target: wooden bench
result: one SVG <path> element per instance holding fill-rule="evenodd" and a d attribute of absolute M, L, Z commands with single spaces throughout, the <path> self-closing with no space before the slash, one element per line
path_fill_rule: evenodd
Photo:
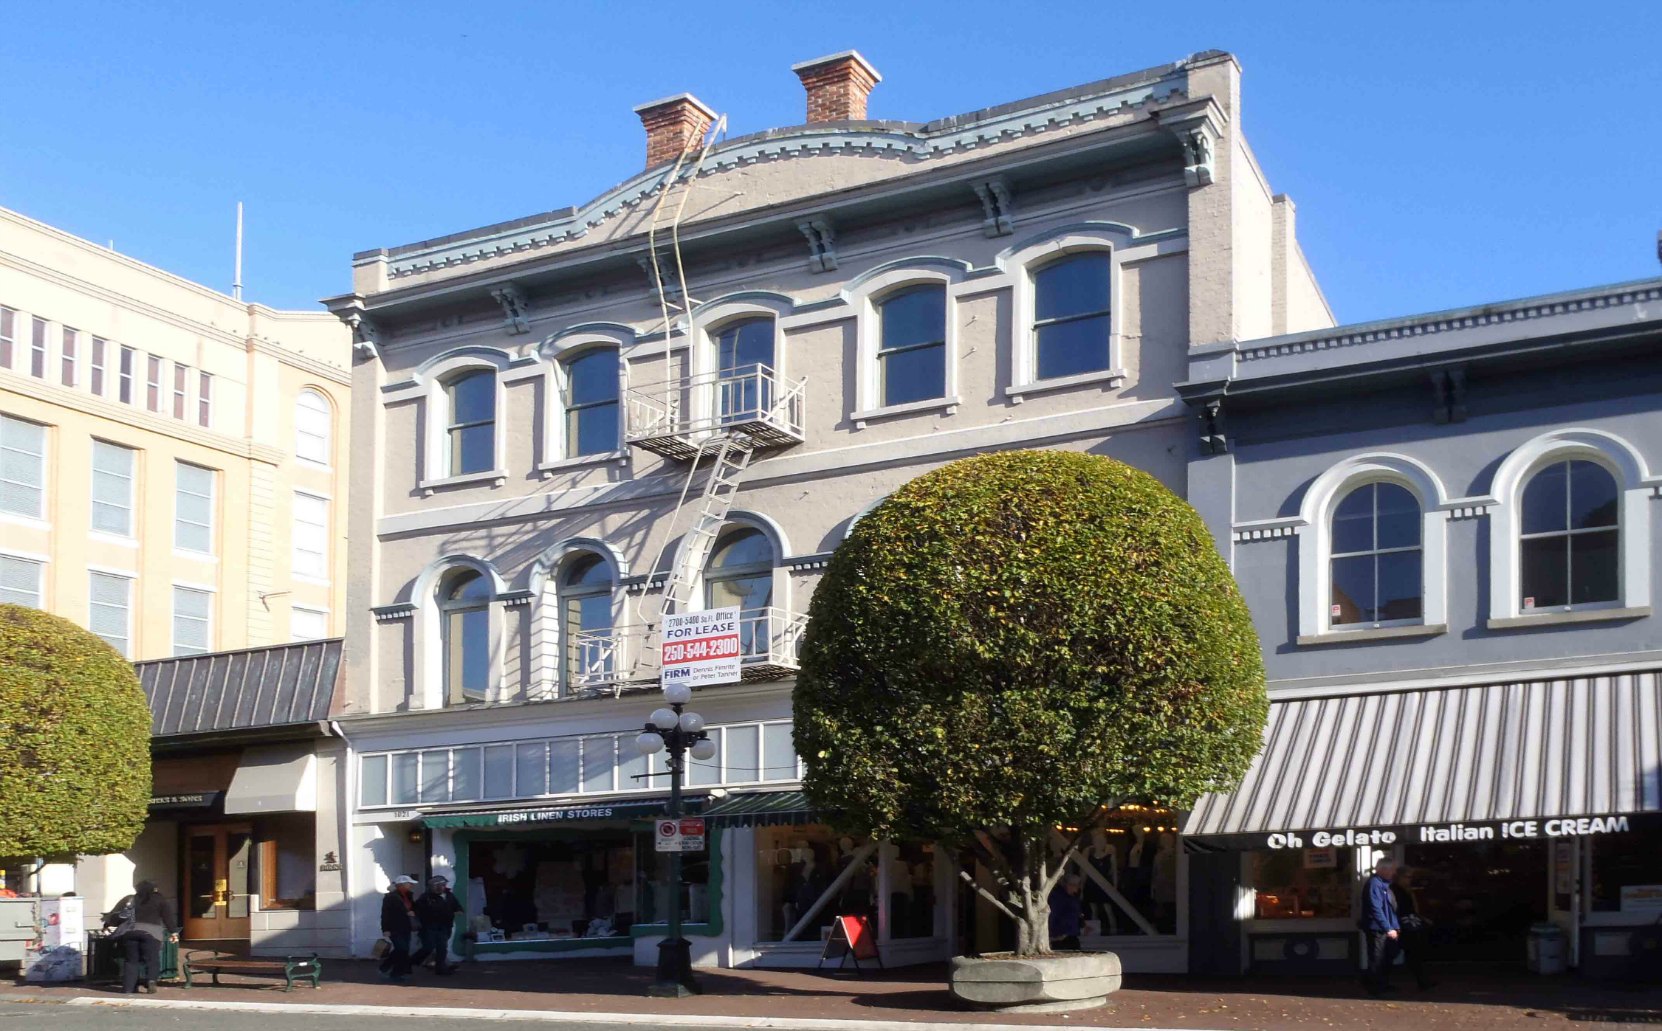
<path fill-rule="evenodd" d="M 212 984 L 219 985 L 221 973 L 248 976 L 282 976 L 285 980 L 285 991 L 292 991 L 296 979 L 310 979 L 312 988 L 318 989 L 321 976 L 321 962 L 315 953 L 308 956 L 288 956 L 281 959 L 267 959 L 236 957 L 219 954 L 190 953 L 184 960 L 182 966 L 186 989 L 193 987 L 193 976 L 206 973 L 212 975 Z"/>

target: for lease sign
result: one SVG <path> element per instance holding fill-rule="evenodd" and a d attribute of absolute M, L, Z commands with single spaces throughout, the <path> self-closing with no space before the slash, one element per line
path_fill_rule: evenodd
<path fill-rule="evenodd" d="M 666 618 L 662 639 L 661 682 L 664 686 L 677 683 L 693 687 L 740 682 L 741 676 L 740 620 L 738 607 L 727 607 L 699 612 L 675 614 Z"/>

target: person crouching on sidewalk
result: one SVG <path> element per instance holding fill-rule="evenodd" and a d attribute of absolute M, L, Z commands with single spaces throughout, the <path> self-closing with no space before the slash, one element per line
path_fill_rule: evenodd
<path fill-rule="evenodd" d="M 454 930 L 455 916 L 463 912 L 463 908 L 450 889 L 447 878 L 433 875 L 428 882 L 428 889 L 414 903 L 414 912 L 420 924 L 420 949 L 411 958 L 411 964 L 420 965 L 430 954 L 434 959 L 434 973 L 442 975 L 454 973 L 454 967 L 446 964 L 448 944 Z"/>

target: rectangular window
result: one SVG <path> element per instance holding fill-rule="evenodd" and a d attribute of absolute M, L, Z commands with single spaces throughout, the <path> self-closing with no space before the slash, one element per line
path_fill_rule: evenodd
<path fill-rule="evenodd" d="M 616 744 L 618 761 L 617 787 L 618 791 L 647 789 L 653 786 L 652 781 L 646 775 L 648 771 L 648 757 L 636 749 L 634 736 L 616 738 Z"/>
<path fill-rule="evenodd" d="M 14 360 L 15 338 L 15 326 L 16 312 L 10 308 L 0 307 L 0 368 L 11 369 Z"/>
<path fill-rule="evenodd" d="M 540 742 L 515 745 L 515 797 L 531 797 L 546 794 L 548 764 L 545 744 Z"/>
<path fill-rule="evenodd" d="M 130 658 L 131 596 L 132 578 L 121 575 L 91 571 L 89 587 L 89 629 L 112 646 L 125 658 Z"/>
<path fill-rule="evenodd" d="M 316 842 L 316 817 L 310 813 L 273 815 L 261 819 L 259 848 L 260 890 L 260 910 L 313 910 L 316 904 L 316 868 L 314 861 Z"/>
<path fill-rule="evenodd" d="M 290 636 L 292 641 L 318 640 L 328 636 L 328 615 L 326 611 L 295 606 L 291 608 L 291 619 Z"/>
<path fill-rule="evenodd" d="M 724 728 L 725 767 L 725 781 L 735 783 L 747 783 L 761 780 L 760 771 L 759 729 L 755 724 Z"/>
<path fill-rule="evenodd" d="M 41 608 L 43 564 L 39 562 L 0 554 L 0 604 L 13 604 L 33 608 Z"/>
<path fill-rule="evenodd" d="M 617 350 L 595 350 L 566 364 L 567 458 L 614 452 L 619 447 L 619 358 Z"/>
<path fill-rule="evenodd" d="M 712 786 L 722 783 L 722 742 L 724 733 L 721 728 L 710 728 L 707 732 L 709 738 L 716 746 L 716 753 L 710 760 L 704 761 L 688 758 L 689 776 L 689 783 L 696 786 Z M 653 769 L 655 773 L 662 764 L 659 760 L 660 753 L 654 756 Z"/>
<path fill-rule="evenodd" d="M 409 805 L 417 802 L 418 789 L 418 753 L 412 752 L 397 754 L 392 757 L 391 802 L 397 805 Z"/>
<path fill-rule="evenodd" d="M 552 741 L 549 747 L 549 780 L 548 789 L 550 794 L 571 794 L 579 791 L 580 779 L 580 747 L 577 738 Z"/>
<path fill-rule="evenodd" d="M 583 739 L 583 780 L 582 791 L 587 792 L 605 792 L 614 790 L 614 772 L 616 765 L 615 739 L 611 737 L 591 737 Z"/>
<path fill-rule="evenodd" d="M 294 574 L 322 580 L 328 579 L 328 500 L 299 492 L 294 494 L 292 535 L 292 562 Z"/>
<path fill-rule="evenodd" d="M 885 299 L 880 306 L 881 321 L 878 354 L 881 405 L 892 406 L 943 397 L 945 393 L 946 290 L 944 286 L 929 284 L 907 288 Z"/>
<path fill-rule="evenodd" d="M 186 417 L 187 395 L 187 388 L 189 368 L 181 364 L 175 363 L 173 367 L 173 399 L 172 414 L 174 418 L 182 420 Z"/>
<path fill-rule="evenodd" d="M 176 586 L 173 589 L 173 655 L 178 656 L 200 654 L 211 650 L 211 594 L 206 591 Z"/>
<path fill-rule="evenodd" d="M 135 371 L 136 353 L 134 349 L 126 346 L 121 346 L 119 354 L 118 379 L 118 400 L 124 404 L 131 404 L 133 400 L 134 376 Z"/>
<path fill-rule="evenodd" d="M 66 387 L 74 387 L 77 383 L 78 331 L 65 326 L 62 330 L 61 363 L 61 384 Z"/>
<path fill-rule="evenodd" d="M 176 549 L 204 554 L 213 554 L 213 524 L 215 471 L 183 462 L 175 462 L 175 534 L 174 545 Z"/>
<path fill-rule="evenodd" d="M 47 346 L 46 342 L 47 322 L 36 316 L 32 321 L 29 375 L 39 379 L 45 379 L 46 373 Z"/>
<path fill-rule="evenodd" d="M 1063 257 L 1033 272 L 1035 371 L 1036 379 L 1051 379 L 1109 369 L 1110 359 L 1111 323 L 1110 316 L 1112 260 L 1107 252 L 1092 252 Z"/>
<path fill-rule="evenodd" d="M 38 519 L 44 517 L 45 427 L 39 424 L 0 415 L 0 511 Z"/>
<path fill-rule="evenodd" d="M 420 785 L 420 801 L 424 803 L 441 803 L 449 801 L 449 752 L 445 750 L 428 750 L 420 753 L 421 780 Z"/>
<path fill-rule="evenodd" d="M 762 762 L 759 780 L 772 781 L 795 780 L 797 775 L 796 760 L 792 738 L 792 728 L 790 723 L 771 723 L 762 726 Z"/>
<path fill-rule="evenodd" d="M 515 763 L 513 745 L 494 745 L 484 748 L 484 797 L 490 799 L 510 798 L 514 796 L 514 775 Z"/>
<path fill-rule="evenodd" d="M 126 537 L 133 537 L 133 513 L 136 452 L 132 449 L 100 440 L 94 440 L 92 454 L 91 530 Z"/>
<path fill-rule="evenodd" d="M 96 396 L 103 397 L 105 390 L 105 384 L 107 349 L 107 340 L 94 336 L 91 342 L 90 374 L 88 387 L 90 392 Z"/>
<path fill-rule="evenodd" d="M 362 757 L 360 772 L 360 799 L 363 806 L 375 806 L 386 805 L 388 798 L 388 758 L 385 754 Z"/>
<path fill-rule="evenodd" d="M 162 359 L 152 355 L 147 358 L 147 409 L 152 412 L 161 412 L 162 364 Z"/>
<path fill-rule="evenodd" d="M 481 749 L 477 747 L 455 748 L 451 754 L 451 800 L 456 802 L 465 801 L 475 801 L 480 799 L 480 781 Z"/>
<path fill-rule="evenodd" d="M 211 422 L 212 375 L 202 371 L 199 375 L 198 396 L 198 424 L 203 427 L 209 427 Z"/>

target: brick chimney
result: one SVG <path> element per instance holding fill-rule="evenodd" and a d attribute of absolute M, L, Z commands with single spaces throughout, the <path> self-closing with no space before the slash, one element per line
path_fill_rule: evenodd
<path fill-rule="evenodd" d="M 865 120 L 867 116 L 867 100 L 871 91 L 882 78 L 876 69 L 854 49 L 794 64 L 791 69 L 800 77 L 807 94 L 807 124 Z"/>
<path fill-rule="evenodd" d="M 646 168 L 650 168 L 676 159 L 685 149 L 699 142 L 714 120 L 715 112 L 688 92 L 638 105 L 634 110 L 639 116 L 647 134 Z"/>

